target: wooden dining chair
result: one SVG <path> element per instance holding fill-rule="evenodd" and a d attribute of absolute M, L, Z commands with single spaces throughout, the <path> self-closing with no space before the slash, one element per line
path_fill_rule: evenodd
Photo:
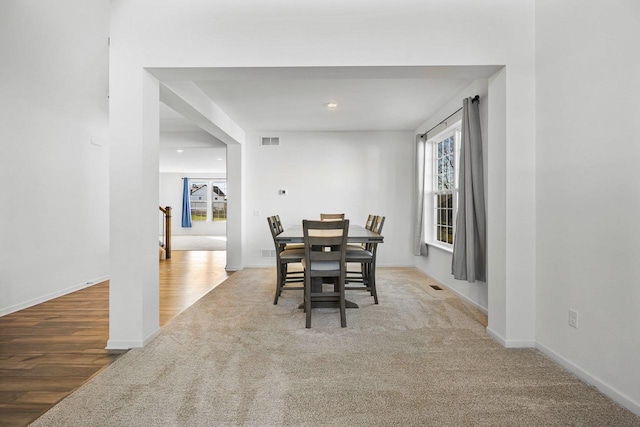
<path fill-rule="evenodd" d="M 359 263 L 360 267 L 359 271 L 348 271 L 346 279 L 347 285 L 358 284 L 362 284 L 355 286 L 346 286 L 345 290 L 367 290 L 374 298 L 375 304 L 378 304 L 378 299 L 376 287 L 376 267 L 377 249 L 378 243 L 366 243 L 363 248 L 357 247 L 349 247 L 346 253 L 346 263 Z M 385 216 L 375 216 L 370 230 L 378 234 L 381 234 L 385 219 Z"/>
<path fill-rule="evenodd" d="M 275 220 L 278 235 L 284 231 L 284 227 L 283 226 L 280 218 L 279 215 L 274 215 L 273 217 Z M 284 248 L 285 250 L 292 249 L 304 249 L 304 244 L 298 243 L 287 243 Z"/>
<path fill-rule="evenodd" d="M 320 215 L 321 221 L 333 221 L 344 220 L 345 218 L 345 213 L 335 214 L 321 213 Z"/>
<path fill-rule="evenodd" d="M 373 227 L 375 222 L 376 216 L 371 214 L 369 214 L 365 223 L 365 227 L 363 227 L 367 230 L 372 230 Z M 365 244 L 363 243 L 360 243 L 356 244 L 348 244 L 347 249 L 348 250 L 353 249 L 357 250 L 358 249 L 365 249 Z"/>
<path fill-rule="evenodd" d="M 345 259 L 349 225 L 349 220 L 321 221 L 303 220 L 303 239 L 305 244 L 303 265 L 304 269 L 304 308 L 306 315 L 306 327 L 311 328 L 311 312 L 314 302 L 337 302 L 340 310 L 341 327 L 346 327 L 345 285 L 346 268 Z M 323 292 L 322 285 L 325 279 L 331 279 L 334 284 L 333 292 Z"/>
<path fill-rule="evenodd" d="M 267 219 L 272 236 L 275 248 L 277 273 L 276 278 L 276 290 L 273 305 L 277 304 L 279 296 L 281 295 L 283 288 L 303 290 L 304 286 L 288 286 L 291 284 L 300 283 L 304 283 L 304 272 L 302 269 L 296 270 L 289 269 L 290 264 L 301 263 L 304 257 L 304 248 L 287 248 L 285 244 L 280 244 L 276 241 L 276 237 L 282 232 L 281 225 L 275 215 L 267 218 Z"/>

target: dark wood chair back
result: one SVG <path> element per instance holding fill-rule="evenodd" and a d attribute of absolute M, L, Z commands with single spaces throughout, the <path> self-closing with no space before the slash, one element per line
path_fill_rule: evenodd
<path fill-rule="evenodd" d="M 378 234 L 382 234 L 382 229 L 385 221 L 385 217 L 383 216 L 375 216 L 375 218 L 372 225 L 371 231 L 373 231 Z"/>
<path fill-rule="evenodd" d="M 305 279 L 304 292 L 304 304 L 306 315 L 306 327 L 309 328 L 311 324 L 311 310 L 313 301 L 337 301 L 340 309 L 341 326 L 346 327 L 345 293 L 346 261 L 346 251 L 349 227 L 349 220 L 319 221 L 303 220 L 304 260 Z M 334 285 L 334 292 L 323 292 L 321 283 L 328 278 Z"/>
<path fill-rule="evenodd" d="M 365 225 L 365 229 L 370 230 L 372 230 L 372 228 L 374 224 L 376 216 L 371 214 L 369 214 L 366 221 Z"/>
<path fill-rule="evenodd" d="M 321 221 L 334 221 L 343 220 L 345 219 L 345 215 L 344 213 L 334 214 L 325 213 L 321 213 L 320 215 Z"/>
<path fill-rule="evenodd" d="M 303 236 L 305 251 L 305 261 L 306 267 L 310 272 L 311 277 L 319 276 L 324 277 L 338 277 L 345 274 L 344 266 L 349 224 L 349 220 L 321 221 L 303 220 Z M 329 266 L 335 266 L 335 269 L 328 269 Z"/>
<path fill-rule="evenodd" d="M 279 234 L 284 232 L 278 215 L 266 217 L 274 244 L 276 253 L 276 265 L 277 269 L 276 282 L 276 291 L 273 304 L 277 304 L 280 295 L 285 285 L 304 282 L 304 272 L 297 270 L 290 270 L 288 266 L 291 264 L 303 262 L 304 252 L 302 248 L 296 249 L 290 249 L 284 244 L 279 244 L 276 239 Z M 297 287 L 285 286 L 289 289 L 303 289 L 303 287 Z"/>
<path fill-rule="evenodd" d="M 267 219 L 274 244 L 275 247 L 277 252 L 281 252 L 284 248 L 285 245 L 279 244 L 277 243 L 276 238 L 282 231 L 279 228 L 276 216 L 268 216 Z"/>

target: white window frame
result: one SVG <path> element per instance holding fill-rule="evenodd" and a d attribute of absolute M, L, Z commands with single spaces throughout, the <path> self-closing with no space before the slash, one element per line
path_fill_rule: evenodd
<path fill-rule="evenodd" d="M 198 220 L 192 219 L 192 221 L 197 222 L 214 222 L 214 216 L 214 212 L 213 205 L 214 201 L 213 190 L 214 186 L 221 187 L 220 183 L 224 183 L 224 189 L 226 192 L 226 178 L 191 178 L 189 184 L 190 188 L 192 184 L 202 184 L 206 185 L 205 200 L 202 202 L 206 204 L 206 216 L 204 220 Z M 216 222 L 226 222 L 226 218 L 225 220 L 219 220 L 215 221 Z M 225 197 L 225 204 L 226 202 L 226 195 Z"/>
<path fill-rule="evenodd" d="M 425 174 L 425 222 L 425 240 L 428 245 L 435 246 L 450 252 L 453 252 L 453 243 L 449 243 L 438 239 L 438 222 L 438 205 L 437 198 L 441 195 L 452 194 L 452 224 L 451 224 L 453 235 L 455 235 L 457 211 L 458 209 L 458 192 L 459 186 L 458 177 L 460 150 L 461 128 L 461 121 L 457 121 L 448 126 L 441 132 L 430 138 L 426 142 L 425 151 L 427 168 L 431 173 Z M 438 189 L 438 145 L 452 136 L 454 137 L 454 155 L 453 188 L 449 189 Z"/>

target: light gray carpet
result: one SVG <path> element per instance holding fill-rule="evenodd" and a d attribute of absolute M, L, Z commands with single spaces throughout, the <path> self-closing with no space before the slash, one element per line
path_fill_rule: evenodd
<path fill-rule="evenodd" d="M 414 269 L 379 269 L 379 306 L 364 292 L 349 291 L 349 298 L 361 306 L 347 311 L 348 328 L 339 328 L 339 315 L 336 309 L 314 309 L 311 329 L 304 329 L 304 314 L 297 307 L 301 300 L 301 291 L 285 291 L 278 305 L 272 305 L 275 269 L 248 269 L 236 273 L 163 328 L 162 334 L 145 348 L 132 350 L 36 421 L 35 426 L 183 426 L 371 425 L 521 425 L 640 426 L 640 419 L 567 372 L 535 350 L 507 350 L 486 336 L 482 315 L 446 291 L 435 291 L 428 285 L 436 284 Z"/>

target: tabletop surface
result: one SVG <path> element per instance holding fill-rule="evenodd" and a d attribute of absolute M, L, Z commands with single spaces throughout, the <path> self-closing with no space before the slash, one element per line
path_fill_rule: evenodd
<path fill-rule="evenodd" d="M 349 227 L 348 238 L 348 242 L 353 243 L 383 243 L 383 236 L 372 231 L 366 229 L 362 226 L 354 224 L 350 224 Z M 303 243 L 303 233 L 302 224 L 294 225 L 286 229 L 276 237 L 276 241 L 280 243 Z"/>

